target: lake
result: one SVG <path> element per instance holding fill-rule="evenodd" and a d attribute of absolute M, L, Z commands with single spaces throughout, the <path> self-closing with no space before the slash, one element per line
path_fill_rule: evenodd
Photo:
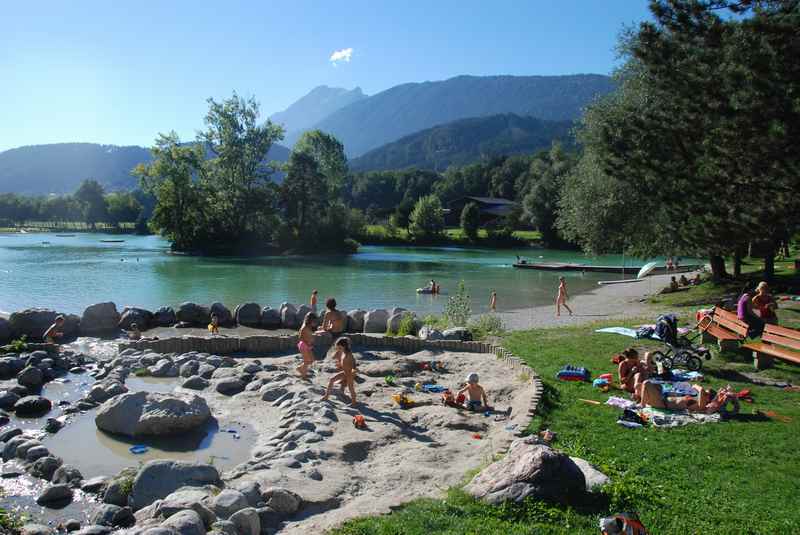
<path fill-rule="evenodd" d="M 154 309 L 163 305 L 175 306 L 184 301 L 203 303 L 221 301 L 232 309 L 239 303 L 253 301 L 276 308 L 284 301 L 306 303 L 313 288 L 318 289 L 321 301 L 330 296 L 335 296 L 341 309 L 403 307 L 422 313 L 440 312 L 448 296 L 418 295 L 415 290 L 433 278 L 440 284 L 444 294 L 452 294 L 462 279 L 473 301 L 473 312 L 486 311 L 491 289 L 498 291 L 498 310 L 515 309 L 553 302 L 559 273 L 513 269 L 516 254 L 538 261 L 601 263 L 621 266 L 622 256 L 607 256 L 592 259 L 575 252 L 528 248 L 508 250 L 450 247 L 363 246 L 357 254 L 346 256 L 278 256 L 251 258 L 203 258 L 168 254 L 168 242 L 156 236 L 112 235 L 84 233 L 66 237 L 43 233 L 0 234 L 0 311 L 10 312 L 30 307 L 43 307 L 80 314 L 86 306 L 101 301 L 114 301 L 118 306 L 133 305 Z M 598 280 L 617 278 L 621 275 L 564 273 L 572 294 L 595 289 Z M 626 258 L 626 265 L 642 265 L 644 261 Z M 105 243 L 100 240 L 125 240 L 120 243 Z"/>

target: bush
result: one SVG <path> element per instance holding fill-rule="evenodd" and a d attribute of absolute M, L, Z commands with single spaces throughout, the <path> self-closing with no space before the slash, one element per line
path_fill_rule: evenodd
<path fill-rule="evenodd" d="M 444 314 L 449 324 L 458 327 L 466 327 L 471 314 L 470 298 L 466 291 L 463 279 L 459 284 L 457 293 L 449 297 L 444 309 Z"/>
<path fill-rule="evenodd" d="M 438 236 L 444 231 L 444 212 L 440 200 L 434 195 L 429 195 L 419 199 L 415 205 L 409 217 L 409 232 L 413 235 L 415 239 L 430 239 Z"/>
<path fill-rule="evenodd" d="M 16 339 L 10 342 L 9 347 L 11 348 L 12 352 L 19 353 L 26 351 L 27 347 L 27 335 L 23 335 L 18 339 Z"/>
<path fill-rule="evenodd" d="M 483 315 L 474 320 L 469 323 L 469 329 L 473 336 L 473 339 L 479 340 L 484 339 L 489 336 L 503 336 L 506 332 L 506 327 L 500 316 L 493 314 L 488 315 Z"/>
<path fill-rule="evenodd" d="M 478 206 L 475 202 L 470 202 L 465 205 L 461 213 L 460 220 L 461 229 L 466 237 L 471 241 L 476 241 L 478 237 L 478 232 L 480 225 L 480 211 Z"/>

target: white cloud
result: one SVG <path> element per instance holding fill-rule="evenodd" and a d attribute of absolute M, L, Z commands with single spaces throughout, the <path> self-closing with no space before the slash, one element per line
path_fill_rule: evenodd
<path fill-rule="evenodd" d="M 330 56 L 329 60 L 335 67 L 340 62 L 350 62 L 353 54 L 353 48 L 351 47 L 341 49 L 339 50 L 335 50 Z"/>

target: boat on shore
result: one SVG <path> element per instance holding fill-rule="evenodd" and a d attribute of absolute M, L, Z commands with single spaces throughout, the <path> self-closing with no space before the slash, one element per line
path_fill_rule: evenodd
<path fill-rule="evenodd" d="M 513 268 L 553 271 L 571 271 L 590 272 L 624 274 L 637 274 L 642 266 L 610 266 L 570 263 L 542 262 L 517 262 L 513 264 Z M 668 271 L 665 266 L 660 266 L 651 270 L 648 274 L 686 273 L 703 269 L 703 265 L 695 264 L 686 264 Z"/>

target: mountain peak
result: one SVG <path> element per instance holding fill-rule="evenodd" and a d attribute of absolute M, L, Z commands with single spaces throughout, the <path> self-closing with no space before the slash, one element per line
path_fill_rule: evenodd
<path fill-rule="evenodd" d="M 319 85 L 285 109 L 270 116 L 270 121 L 284 125 L 287 131 L 297 131 L 310 128 L 315 124 L 334 112 L 366 97 L 359 86 L 351 90 L 344 88 L 332 87 L 325 85 Z"/>

